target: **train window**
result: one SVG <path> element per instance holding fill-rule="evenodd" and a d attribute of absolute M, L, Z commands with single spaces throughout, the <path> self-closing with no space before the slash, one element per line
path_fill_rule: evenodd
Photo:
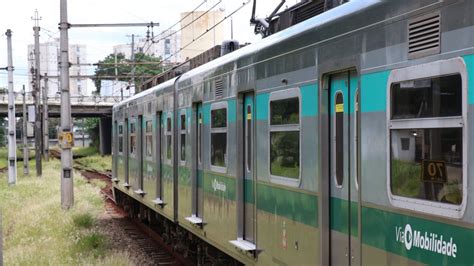
<path fill-rule="evenodd" d="M 300 101 L 297 90 L 293 89 L 283 94 L 275 94 L 270 100 L 270 174 L 273 176 L 294 179 L 299 179 L 300 175 Z"/>
<path fill-rule="evenodd" d="M 354 103 L 355 101 L 355 127 L 354 125 L 355 131 L 355 139 L 354 143 L 355 147 L 354 151 L 355 164 L 354 170 L 355 174 L 355 187 L 357 191 L 359 188 L 359 181 L 360 173 L 359 175 L 360 167 L 360 93 L 358 89 L 356 89 L 355 98 Z"/>
<path fill-rule="evenodd" d="M 335 119 L 334 127 L 335 137 L 335 149 L 333 157 L 335 160 L 335 178 L 337 186 L 340 187 L 343 185 L 344 175 L 344 147 L 343 149 L 344 141 L 344 132 L 343 134 L 344 126 L 344 105 L 343 94 L 339 91 L 335 96 L 335 103 L 334 107 Z"/>
<path fill-rule="evenodd" d="M 439 117 L 462 116 L 462 95 L 461 76 L 458 74 L 441 77 L 429 78 L 400 82 L 392 85 L 392 119 L 409 119 L 420 118 Z"/>
<path fill-rule="evenodd" d="M 245 129 L 246 139 L 246 148 L 245 146 L 246 154 L 246 165 L 247 171 L 250 171 L 252 166 L 252 131 L 253 133 L 252 124 L 252 107 L 249 103 L 249 105 L 247 105 L 246 118 L 246 125 Z"/>
<path fill-rule="evenodd" d="M 197 145 L 198 159 L 198 163 L 200 164 L 202 160 L 201 142 L 202 130 L 202 122 L 203 124 L 202 118 L 202 114 L 203 113 L 199 112 L 198 117 L 198 123 L 197 140 Z"/>
<path fill-rule="evenodd" d="M 462 200 L 462 182 L 463 184 L 462 171 L 463 154 L 462 145 L 462 128 L 437 128 L 435 129 L 420 128 L 416 129 L 408 129 L 392 130 L 391 135 L 391 147 L 392 151 L 391 166 L 391 188 L 394 195 L 452 204 L 460 205 Z M 409 140 L 408 145 L 408 149 L 404 151 L 404 147 L 403 139 Z"/>
<path fill-rule="evenodd" d="M 123 126 L 121 123 L 118 128 L 118 150 L 119 154 L 122 154 L 123 152 Z"/>
<path fill-rule="evenodd" d="M 181 114 L 180 119 L 181 126 L 179 127 L 181 128 L 180 135 L 180 159 L 183 163 L 186 159 L 186 116 L 185 114 Z"/>
<path fill-rule="evenodd" d="M 132 121 L 130 124 L 130 154 L 132 155 L 136 155 L 137 148 L 136 137 L 136 128 L 135 121 Z"/>
<path fill-rule="evenodd" d="M 218 103 L 212 106 L 211 113 L 211 166 L 225 168 L 227 160 L 227 105 L 226 101 L 221 103 Z"/>
<path fill-rule="evenodd" d="M 150 120 L 148 121 L 146 121 L 146 133 L 145 131 L 146 137 L 146 143 L 145 141 L 146 148 L 145 146 L 146 153 L 146 157 L 147 157 L 151 158 L 153 155 L 153 144 L 152 125 L 152 121 Z"/>
<path fill-rule="evenodd" d="M 389 147 L 388 176 L 387 186 L 390 192 L 390 200 L 395 206 L 428 213 L 460 218 L 465 208 L 467 193 L 466 181 L 467 173 L 466 119 L 467 97 L 466 89 L 467 85 L 465 65 L 462 59 L 457 58 L 400 69 L 393 70 L 389 80 L 388 93 L 390 97 L 387 117 L 389 121 L 387 134 Z"/>
<path fill-rule="evenodd" d="M 171 118 L 172 117 L 167 117 L 166 128 L 166 156 L 167 160 L 171 160 L 172 158 L 172 130 L 171 125 L 172 127 Z"/>

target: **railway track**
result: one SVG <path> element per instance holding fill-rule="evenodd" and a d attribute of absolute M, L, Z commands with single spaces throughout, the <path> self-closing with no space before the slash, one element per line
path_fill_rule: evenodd
<path fill-rule="evenodd" d="M 100 191 L 104 197 L 106 213 L 114 220 L 115 224 L 125 232 L 125 234 L 134 244 L 139 251 L 146 255 L 147 260 L 145 264 L 148 265 L 188 265 L 192 263 L 174 252 L 172 247 L 165 244 L 165 242 L 153 230 L 143 223 L 135 219 L 130 218 L 127 212 L 117 205 L 113 197 L 111 175 L 110 173 L 102 173 L 93 169 L 90 169 L 85 166 L 75 162 L 74 167 L 77 171 L 81 172 L 81 175 L 89 181 L 96 180 L 102 180 L 106 184 Z M 60 152 L 55 150 L 51 150 L 51 155 L 56 158 L 60 158 Z"/>

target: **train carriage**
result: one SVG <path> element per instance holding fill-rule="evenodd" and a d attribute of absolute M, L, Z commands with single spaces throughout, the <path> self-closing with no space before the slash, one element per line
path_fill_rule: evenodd
<path fill-rule="evenodd" d="M 176 78 L 135 96 L 114 107 L 114 188 L 117 196 L 133 198 L 134 206 L 147 206 L 145 218 L 165 217 L 163 224 L 179 240 L 180 232 L 191 233 L 191 255 L 199 257 L 200 245 L 208 245 L 242 263 L 248 264 L 419 265 L 473 264 L 469 249 L 474 242 L 473 225 L 471 155 L 474 150 L 469 135 L 474 125 L 471 117 L 474 87 L 474 2 L 461 0 L 385 1 L 360 1 L 354 0 L 190 71 Z"/>

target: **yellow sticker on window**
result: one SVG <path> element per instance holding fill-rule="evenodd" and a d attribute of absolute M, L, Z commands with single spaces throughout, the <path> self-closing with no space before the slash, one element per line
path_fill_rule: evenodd
<path fill-rule="evenodd" d="M 249 113 L 247 115 L 247 120 L 252 120 L 252 115 L 253 114 Z"/>
<path fill-rule="evenodd" d="M 344 112 L 344 105 L 342 104 L 336 104 L 335 112 L 337 113 Z"/>

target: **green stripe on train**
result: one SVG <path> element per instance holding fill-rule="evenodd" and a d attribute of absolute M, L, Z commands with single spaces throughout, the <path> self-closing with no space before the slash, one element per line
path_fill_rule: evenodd
<path fill-rule="evenodd" d="M 474 104 L 474 55 L 468 55 L 463 57 L 464 60 L 466 65 L 468 77 L 468 103 L 470 104 Z"/>
<path fill-rule="evenodd" d="M 382 112 L 386 110 L 387 93 L 387 84 L 390 73 L 390 71 L 382 71 L 384 72 L 379 72 L 362 75 L 361 80 L 361 108 L 362 112 Z"/>
<path fill-rule="evenodd" d="M 318 199 L 316 195 L 280 188 L 268 183 L 257 182 L 257 208 L 277 216 L 281 216 L 313 227 L 318 227 Z M 236 201 L 236 178 L 206 171 L 204 174 L 204 192 L 211 195 L 229 200 Z M 247 191 L 246 201 L 250 203 L 254 203 L 254 198 L 249 196 Z M 187 182 L 182 179 L 179 185 L 190 185 L 190 182 Z M 253 181 L 246 180 L 246 185 L 251 186 Z"/>
<path fill-rule="evenodd" d="M 414 217 L 388 211 L 365 207 L 362 207 L 362 230 L 363 232 L 362 243 L 423 263 L 431 265 L 474 265 L 474 257 L 472 254 L 472 245 L 474 242 L 474 230 L 471 229 L 421 218 Z M 449 248 L 451 254 L 446 254 Z M 406 244 L 404 237 L 406 233 Z"/>
<path fill-rule="evenodd" d="M 349 218 L 349 201 L 342 199 L 333 197 L 331 198 L 330 219 L 331 229 L 345 234 L 349 234 L 349 224 L 348 226 Z M 351 230 L 351 235 L 357 238 L 358 234 L 358 203 L 350 201 L 351 213 L 350 222 Z"/>

